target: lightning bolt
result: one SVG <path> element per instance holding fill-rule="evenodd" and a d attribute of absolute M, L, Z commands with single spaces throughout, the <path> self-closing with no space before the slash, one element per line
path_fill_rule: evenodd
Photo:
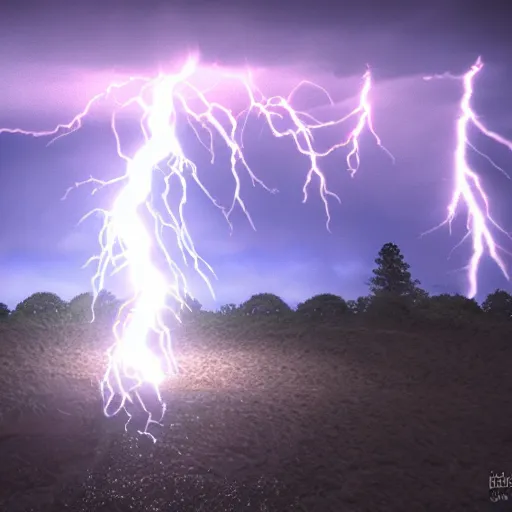
<path fill-rule="evenodd" d="M 155 439 L 148 429 L 152 423 L 160 424 L 166 408 L 160 389 L 167 376 L 178 373 L 178 366 L 171 346 L 171 335 L 165 318 L 168 311 L 179 321 L 189 293 L 182 265 L 192 264 L 214 296 L 208 275 L 215 276 L 213 269 L 197 252 L 185 219 L 184 208 L 187 202 L 187 175 L 195 182 L 225 217 L 231 227 L 230 215 L 238 205 L 254 229 L 254 224 L 242 198 L 239 168 L 248 173 L 254 185 L 259 185 L 272 192 L 254 173 L 246 160 L 243 152 L 245 127 L 250 116 L 255 114 L 264 118 L 274 136 L 292 138 L 296 148 L 310 163 L 303 190 L 303 202 L 307 201 L 309 185 L 315 176 L 319 181 L 319 192 L 323 202 L 329 227 L 330 218 L 328 197 L 340 198 L 329 190 L 319 163 L 322 158 L 342 147 L 350 147 L 346 162 L 350 173 L 354 175 L 360 165 L 359 144 L 362 131 L 366 126 L 382 148 L 381 142 L 373 127 L 370 104 L 371 76 L 369 70 L 365 73 L 358 106 L 345 117 L 322 123 L 308 113 L 293 109 L 292 100 L 299 87 L 315 83 L 301 82 L 288 97 L 276 96 L 266 98 L 253 83 L 250 73 L 246 76 L 226 74 L 225 79 L 236 79 L 247 93 L 248 107 L 236 115 L 227 107 L 207 99 L 207 93 L 192 85 L 190 78 L 198 71 L 199 59 L 191 55 L 176 74 L 160 74 L 154 78 L 133 77 L 124 82 L 110 85 L 107 90 L 91 99 L 83 111 L 66 124 L 61 124 L 52 130 L 37 132 L 19 129 L 0 128 L 0 133 L 22 134 L 37 137 L 52 136 L 50 143 L 79 129 L 94 105 L 132 83 L 140 83 L 140 89 L 126 101 L 119 102 L 111 117 L 111 127 L 115 138 L 118 154 L 126 163 L 125 174 L 108 181 L 92 177 L 68 189 L 66 196 L 72 189 L 87 183 L 93 185 L 93 193 L 103 187 L 116 183 L 124 185 L 109 210 L 95 209 L 81 219 L 100 212 L 104 221 L 98 237 L 101 252 L 87 262 L 97 264 L 92 281 L 95 302 L 109 275 L 127 268 L 133 294 L 120 308 L 113 330 L 115 341 L 108 351 L 108 366 L 100 385 L 105 415 L 110 417 L 123 411 L 128 415 L 127 426 L 133 416 L 129 410 L 133 404 L 146 412 L 147 423 L 140 433 Z M 180 119 L 185 119 L 214 161 L 214 136 L 222 141 L 230 152 L 229 168 L 235 185 L 232 203 L 227 206 L 220 205 L 200 181 L 194 161 L 188 158 L 180 143 L 177 132 Z M 137 105 L 141 112 L 139 122 L 144 142 L 132 158 L 123 153 L 121 140 L 116 125 L 117 115 L 130 105 Z M 358 118 L 356 126 L 345 139 L 322 153 L 314 149 L 314 130 L 340 125 L 352 117 Z M 163 232 L 167 229 L 173 231 L 183 262 L 173 260 L 163 240 Z M 167 201 L 172 179 L 181 187 L 181 198 L 178 207 L 173 209 Z M 155 176 L 163 179 L 162 208 L 156 208 L 153 186 Z M 148 386 L 159 405 L 159 418 L 155 419 L 144 397 Z M 166 262 L 166 272 L 161 271 L 153 259 L 156 250 Z M 143 212 L 152 219 L 153 227 L 148 227 Z M 289 128 L 279 129 L 277 124 L 284 120 Z M 333 104 L 332 99 L 324 89 L 320 88 Z"/>
<path fill-rule="evenodd" d="M 483 67 L 483 62 L 480 56 L 469 70 L 463 76 L 457 76 L 447 73 L 425 77 L 425 81 L 435 78 L 448 78 L 462 80 L 463 84 L 463 93 L 460 103 L 460 113 L 456 126 L 456 145 L 454 155 L 454 188 L 446 219 L 439 225 L 426 232 L 431 232 L 447 224 L 451 230 L 452 223 L 462 203 L 467 211 L 466 234 L 456 247 L 460 246 L 464 241 L 470 238 L 472 242 L 472 254 L 466 268 L 467 272 L 468 286 L 467 294 L 468 298 L 474 298 L 478 292 L 478 275 L 479 267 L 486 250 L 507 280 L 509 280 L 509 274 L 505 263 L 500 255 L 499 250 L 505 251 L 497 243 L 493 234 L 494 228 L 511 239 L 509 234 L 494 220 L 490 212 L 490 201 L 478 175 L 471 167 L 468 161 L 468 150 L 470 149 L 482 156 L 494 167 L 510 179 L 504 170 L 496 164 L 486 155 L 481 152 L 469 141 L 468 132 L 469 126 L 473 125 L 482 134 L 500 144 L 512 150 L 512 142 L 487 128 L 478 118 L 471 105 L 471 101 L 474 90 L 474 80 Z"/>

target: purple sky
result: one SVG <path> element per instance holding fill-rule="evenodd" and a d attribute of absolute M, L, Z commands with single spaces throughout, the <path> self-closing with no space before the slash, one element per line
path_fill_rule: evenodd
<path fill-rule="evenodd" d="M 492 9 L 489 2 L 467 14 L 466 2 L 452 2 L 449 8 L 430 3 L 386 3 L 358 2 L 358 7 L 330 9 L 328 0 L 290 7 L 252 6 L 220 0 L 213 2 L 73 2 L 73 7 L 62 8 L 63 2 L 46 2 L 44 10 L 6 1 L 0 9 L 0 125 L 43 130 L 70 119 L 94 93 L 100 92 L 112 79 L 126 74 L 151 73 L 167 67 L 190 50 L 200 50 L 206 69 L 214 62 L 234 68 L 249 64 L 265 92 L 285 94 L 304 77 L 328 88 L 337 101 L 332 114 L 348 111 L 355 106 L 360 79 L 367 63 L 372 66 L 375 84 L 373 95 L 375 129 L 396 159 L 395 165 L 367 133 L 361 140 L 362 165 L 354 180 L 347 173 L 343 151 L 323 163 L 331 190 L 340 195 L 343 204 L 331 203 L 331 234 L 325 230 L 325 214 L 313 185 L 308 204 L 302 204 L 302 188 L 309 162 L 294 152 L 289 141 L 275 141 L 254 122 L 246 153 L 255 172 L 271 187 L 280 189 L 276 196 L 254 187 L 244 178 L 244 195 L 257 229 L 255 233 L 241 215 L 235 214 L 233 235 L 221 215 L 193 188 L 187 217 L 198 250 L 217 271 L 215 303 L 196 277 L 191 276 L 192 290 L 207 308 L 240 301 L 259 291 L 276 292 L 292 304 L 320 292 L 333 292 L 350 299 L 365 293 L 377 251 L 384 242 L 393 241 L 401 247 L 416 276 L 430 292 L 466 292 L 463 267 L 469 256 L 469 242 L 449 255 L 464 233 L 465 213 L 462 209 L 450 237 L 447 227 L 420 239 L 420 234 L 443 220 L 450 195 L 454 126 L 462 83 L 455 81 L 423 82 L 423 75 L 439 72 L 463 73 L 481 52 L 486 65 L 476 84 L 475 105 L 483 120 L 504 135 L 512 138 L 509 52 L 506 48 L 507 15 Z M 0 135 L 0 214 L 3 220 L 0 232 L 0 301 L 12 306 L 34 291 L 53 291 L 67 299 L 87 289 L 91 271 L 79 268 L 96 249 L 97 220 L 76 227 L 81 216 L 94 207 L 108 205 L 113 191 L 91 197 L 86 187 L 73 192 L 65 202 L 59 200 L 70 185 L 91 175 L 106 178 L 124 171 L 109 131 L 106 106 L 99 107 L 83 130 L 46 148 L 46 139 Z M 493 215 L 508 229 L 512 229 L 512 211 L 509 200 L 512 184 L 482 159 L 474 159 L 493 201 Z M 205 180 L 222 199 L 234 187 L 226 168 L 205 169 Z M 492 263 L 483 262 L 479 286 L 482 294 L 508 285 Z M 475 144 L 505 168 L 512 162 L 509 152 L 475 136 Z M 297 100 L 317 113 L 321 96 L 309 89 Z M 108 286 L 120 295 L 126 292 L 126 283 L 119 279 Z M 512 243 L 502 237 L 500 241 L 510 250 Z M 349 125 L 337 134 L 344 138 Z"/>

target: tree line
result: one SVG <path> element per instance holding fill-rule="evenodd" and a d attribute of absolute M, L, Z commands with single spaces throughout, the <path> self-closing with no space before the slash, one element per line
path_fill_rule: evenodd
<path fill-rule="evenodd" d="M 489 294 L 480 306 L 477 301 L 458 294 L 447 294 L 431 295 L 421 287 L 421 283 L 412 277 L 409 266 L 397 244 L 387 243 L 382 246 L 375 261 L 376 265 L 368 282 L 369 293 L 354 300 L 345 300 L 340 296 L 328 293 L 316 295 L 299 304 L 294 310 L 279 296 L 268 293 L 255 294 L 242 304 L 227 304 L 222 306 L 217 314 L 224 317 L 233 316 L 285 316 L 292 315 L 313 321 L 340 318 L 378 318 L 390 321 L 401 321 L 409 319 L 427 319 L 432 322 L 465 322 L 483 315 L 489 318 L 508 321 L 512 319 L 512 295 L 500 288 Z M 68 302 L 61 299 L 58 295 L 48 292 L 37 292 L 18 304 L 12 312 L 5 304 L 0 303 L 0 319 L 35 317 L 55 318 L 77 322 L 86 322 L 92 319 L 91 307 L 94 296 L 90 293 L 82 293 Z M 95 303 L 95 316 L 98 320 L 114 321 L 122 302 L 111 293 L 104 290 L 99 293 Z M 181 317 L 191 319 L 202 311 L 201 303 L 187 295 Z"/>

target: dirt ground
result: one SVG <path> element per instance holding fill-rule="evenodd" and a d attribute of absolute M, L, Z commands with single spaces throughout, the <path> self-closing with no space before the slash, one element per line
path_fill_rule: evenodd
<path fill-rule="evenodd" d="M 261 339 L 256 332 L 222 336 L 196 335 L 193 341 L 183 341 L 177 348 L 182 373 L 163 389 L 168 408 L 163 426 L 151 429 L 158 442 L 124 430 L 124 417 L 104 418 L 96 380 L 103 370 L 102 351 L 66 348 L 69 333 L 41 331 L 15 335 L 0 329 L 0 398 L 0 510 L 11 512 L 91 512 L 286 511 L 331 512 L 512 510 L 512 496 L 508 502 L 491 503 L 489 496 L 489 471 L 512 473 L 512 341 L 496 333 L 410 333 L 381 330 L 308 328 L 295 332 L 290 330 Z M 19 346 L 30 342 L 30 351 Z"/>

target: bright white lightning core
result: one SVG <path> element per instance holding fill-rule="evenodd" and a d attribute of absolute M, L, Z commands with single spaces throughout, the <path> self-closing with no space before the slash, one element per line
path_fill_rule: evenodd
<path fill-rule="evenodd" d="M 488 160 L 488 162 L 510 179 L 502 168 L 498 166 L 486 155 L 477 150 L 471 143 L 468 136 L 468 129 L 471 124 L 482 134 L 500 144 L 512 150 L 512 142 L 487 128 L 479 119 L 471 105 L 474 87 L 474 80 L 476 76 L 483 68 L 483 63 L 480 56 L 473 66 L 462 76 L 455 76 L 448 73 L 424 78 L 428 80 L 435 78 L 449 78 L 463 80 L 463 93 L 460 103 L 460 112 L 456 127 L 456 146 L 454 154 L 454 172 L 455 182 L 451 200 L 448 206 L 448 214 L 446 218 L 440 225 L 433 228 L 430 232 L 444 225 L 448 224 L 450 228 L 461 203 L 465 204 L 467 211 L 467 233 L 458 245 L 470 237 L 472 241 L 472 255 L 467 266 L 468 288 L 467 296 L 471 298 L 475 297 L 478 291 L 478 272 L 482 258 L 486 250 L 492 259 L 497 265 L 506 279 L 510 278 L 505 263 L 499 253 L 499 249 L 503 250 L 497 243 L 493 234 L 493 228 L 510 238 L 509 234 L 494 220 L 490 212 L 490 200 L 484 189 L 479 176 L 471 167 L 467 160 L 468 149 L 471 149 Z"/>
<path fill-rule="evenodd" d="M 370 104 L 371 76 L 369 70 L 365 73 L 358 106 L 345 117 L 322 123 L 310 115 L 292 108 L 292 100 L 297 88 L 287 97 L 275 96 L 267 98 L 254 86 L 250 76 L 226 76 L 239 83 L 247 93 L 248 103 L 246 110 L 235 116 L 227 106 L 207 100 L 207 94 L 189 82 L 200 64 L 191 56 L 177 74 L 161 74 L 154 78 L 133 78 L 124 83 L 112 85 L 103 93 L 95 96 L 71 122 L 49 131 L 36 132 L 19 129 L 0 129 L 0 133 L 17 133 L 35 136 L 54 136 L 51 142 L 80 128 L 83 120 L 95 103 L 135 82 L 141 82 L 140 90 L 113 113 L 111 123 L 119 154 L 126 162 L 126 174 L 109 181 L 92 178 L 75 186 L 91 183 L 98 189 L 119 182 L 124 186 L 108 211 L 102 211 L 104 223 L 99 235 L 100 254 L 90 259 L 98 265 L 92 281 L 95 299 L 104 286 L 107 276 L 124 268 L 128 271 L 133 295 L 121 308 L 113 330 L 116 341 L 110 349 L 108 366 L 101 384 L 105 415 L 112 416 L 124 410 L 131 420 L 128 404 L 138 404 L 147 412 L 147 423 L 141 432 L 156 440 L 148 431 L 150 423 L 159 423 L 161 419 L 154 419 L 141 392 L 149 386 L 155 393 L 163 416 L 166 407 L 161 395 L 161 386 L 167 376 L 178 371 L 171 345 L 170 332 L 164 316 L 169 310 L 178 318 L 189 294 L 185 277 L 179 263 L 172 259 L 161 234 L 166 227 L 173 231 L 185 265 L 191 261 L 213 294 L 213 290 L 204 269 L 213 274 L 213 270 L 198 254 L 188 230 L 184 215 L 184 206 L 187 200 L 187 173 L 230 222 L 230 215 L 238 204 L 254 227 L 241 195 L 240 170 L 245 170 L 253 182 L 269 190 L 253 173 L 243 154 L 244 127 L 248 118 L 253 113 L 264 117 L 274 136 L 292 138 L 298 151 L 308 158 L 309 166 L 303 190 L 303 202 L 308 199 L 308 188 L 314 176 L 318 179 L 320 195 L 325 208 L 328 228 L 330 219 L 328 197 L 339 198 L 329 190 L 319 164 L 319 160 L 341 147 L 350 148 L 346 160 L 349 172 L 354 175 L 359 166 L 359 138 L 366 125 L 381 148 L 381 143 L 373 127 Z M 200 181 L 195 163 L 186 156 L 177 135 L 179 117 L 185 118 L 214 160 L 214 137 L 225 144 L 230 154 L 229 167 L 235 183 L 234 198 L 228 207 L 220 206 Z M 116 125 L 116 115 L 125 108 L 136 103 L 141 110 L 140 125 L 145 142 L 132 158 L 124 154 Z M 315 150 L 313 130 L 339 125 L 352 117 L 357 117 L 356 126 L 345 139 L 323 152 Z M 165 187 L 162 197 L 165 211 L 158 211 L 153 201 L 153 181 L 156 173 L 163 176 Z M 173 210 L 168 201 L 171 176 L 178 179 L 182 194 L 178 208 Z M 167 263 L 166 273 L 159 270 L 154 261 L 154 251 L 159 250 Z M 154 229 L 149 229 L 143 217 L 143 211 L 150 214 L 154 222 Z M 289 129 L 277 129 L 276 120 L 288 121 Z M 167 166 L 165 171 L 160 168 L 164 162 Z M 303 81 L 298 87 L 309 84 Z"/>

